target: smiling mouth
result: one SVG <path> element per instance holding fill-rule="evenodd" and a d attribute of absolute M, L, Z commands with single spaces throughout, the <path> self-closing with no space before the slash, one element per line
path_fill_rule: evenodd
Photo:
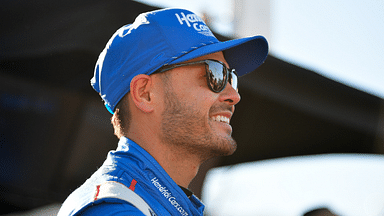
<path fill-rule="evenodd" d="M 230 123 L 230 119 L 227 117 L 219 115 L 213 117 L 211 117 L 211 120 L 219 122 L 222 122 L 228 124 Z"/>

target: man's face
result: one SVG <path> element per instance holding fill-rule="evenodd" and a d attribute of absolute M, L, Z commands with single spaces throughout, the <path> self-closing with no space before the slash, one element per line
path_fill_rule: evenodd
<path fill-rule="evenodd" d="M 232 87 L 229 83 L 221 93 L 215 93 L 210 90 L 207 84 L 206 73 L 204 64 L 193 65 L 180 67 L 164 72 L 162 79 L 164 83 L 164 109 L 162 113 L 161 134 L 161 138 L 163 142 L 172 144 L 174 148 L 182 148 L 190 152 L 195 153 L 201 156 L 203 160 L 216 156 L 229 155 L 233 153 L 236 149 L 236 143 L 232 137 L 232 128 L 229 123 L 234 111 L 234 105 L 240 101 L 240 95 Z M 218 52 L 194 59 L 187 62 L 193 62 L 206 59 L 212 59 L 220 61 L 228 65 L 223 56 L 222 52 Z"/>

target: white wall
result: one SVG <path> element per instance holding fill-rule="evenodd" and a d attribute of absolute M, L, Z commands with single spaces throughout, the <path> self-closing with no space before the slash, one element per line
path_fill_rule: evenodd
<path fill-rule="evenodd" d="M 262 35 L 267 38 L 268 41 L 270 41 L 271 34 L 270 33 L 270 0 L 234 0 L 234 11 L 235 15 L 234 22 L 234 31 L 235 37 L 242 37 L 256 35 Z"/>

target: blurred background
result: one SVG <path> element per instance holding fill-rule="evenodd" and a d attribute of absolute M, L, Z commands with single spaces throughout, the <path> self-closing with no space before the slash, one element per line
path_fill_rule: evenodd
<path fill-rule="evenodd" d="M 319 156 L 324 162 L 335 161 L 334 167 L 340 167 L 340 161 L 333 158 L 348 155 L 347 164 L 370 160 L 361 170 L 371 169 L 371 174 L 363 174 L 351 167 L 343 177 L 335 178 L 340 172 L 329 172 L 331 165 L 319 169 L 330 178 L 339 179 L 343 184 L 326 181 L 320 182 L 313 178 L 314 185 L 328 188 L 345 187 L 345 191 L 353 191 L 360 185 L 368 191 L 375 190 L 382 193 L 375 195 L 375 205 L 370 207 L 372 215 L 384 215 L 384 190 L 379 180 L 384 178 L 383 170 L 384 138 L 384 82 L 383 69 L 384 3 L 380 1 L 351 1 L 257 0 L 187 1 L 156 0 L 135 1 L 119 0 L 103 1 L 99 0 L 23 1 L 2 1 L 0 13 L 0 215 L 15 214 L 43 215 L 38 209 L 49 206 L 46 214 L 54 215 L 55 210 L 70 192 L 82 184 L 103 162 L 109 150 L 115 149 L 117 144 L 110 121 L 111 116 L 89 83 L 98 56 L 113 33 L 121 26 L 134 21 L 135 17 L 143 12 L 166 7 L 181 7 L 190 9 L 203 17 L 220 40 L 262 34 L 269 40 L 270 54 L 265 63 L 254 72 L 241 79 L 239 91 L 242 97 L 232 121 L 233 135 L 238 143 L 238 149 L 234 155 L 207 161 L 190 187 L 198 197 L 208 197 L 208 189 L 202 190 L 204 182 L 208 185 L 212 184 L 208 180 L 227 178 L 223 173 L 232 173 L 228 169 L 251 163 L 256 167 L 245 173 L 259 173 L 252 176 L 241 175 L 243 179 L 266 178 L 262 183 L 266 188 L 275 186 L 267 183 L 275 176 L 257 172 L 259 166 L 270 162 L 281 166 L 270 166 L 271 170 L 293 170 L 280 180 L 295 182 L 298 169 L 303 177 L 308 170 L 297 164 L 288 166 L 292 160 L 307 164 L 316 162 Z M 275 200 L 269 213 L 253 211 L 253 215 L 288 215 L 292 209 L 297 215 L 324 205 L 340 215 L 353 215 L 352 201 L 344 200 L 344 209 L 330 201 L 311 206 L 292 206 L 284 210 L 287 214 L 282 214 L 272 211 L 273 207 L 281 205 Z M 251 196 L 261 196 L 268 200 L 268 195 L 255 192 Z M 303 193 L 305 188 L 295 187 L 295 194 Z M 327 196 L 339 196 L 330 192 L 338 190 L 330 190 Z M 215 216 L 215 209 L 211 207 L 210 214 Z M 205 179 L 208 169 L 210 177 Z M 377 181 L 366 181 L 374 177 Z M 348 196 L 359 196 L 351 192 Z M 352 185 L 349 179 L 356 179 Z M 313 192 L 312 197 L 320 195 Z M 365 215 L 358 212 L 354 215 Z"/>

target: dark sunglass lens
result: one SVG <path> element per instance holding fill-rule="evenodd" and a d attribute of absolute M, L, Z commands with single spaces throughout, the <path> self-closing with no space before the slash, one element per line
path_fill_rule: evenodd
<path fill-rule="evenodd" d="M 226 72 L 223 65 L 217 62 L 209 62 L 208 67 L 208 74 L 210 82 L 209 84 L 214 92 L 220 92 L 223 88 L 224 85 L 225 87 L 226 77 L 227 73 Z"/>

